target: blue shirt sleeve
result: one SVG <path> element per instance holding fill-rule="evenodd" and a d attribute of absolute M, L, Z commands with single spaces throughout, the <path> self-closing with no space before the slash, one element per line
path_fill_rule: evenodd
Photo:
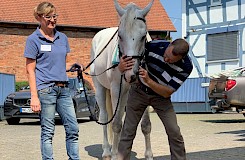
<path fill-rule="evenodd" d="M 36 44 L 35 43 L 34 39 L 32 39 L 32 36 L 29 36 L 26 41 L 26 44 L 24 53 L 24 57 L 34 59 L 36 59 L 38 52 L 38 48 Z"/>

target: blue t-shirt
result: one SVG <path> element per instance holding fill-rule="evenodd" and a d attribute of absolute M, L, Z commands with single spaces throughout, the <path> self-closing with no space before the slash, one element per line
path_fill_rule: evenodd
<path fill-rule="evenodd" d="M 36 75 L 36 79 L 37 89 L 39 90 L 45 88 L 54 84 L 53 81 L 68 81 L 68 78 L 66 72 L 66 57 L 68 52 L 69 54 L 70 50 L 70 49 L 67 36 L 59 31 L 55 30 L 54 41 L 51 41 L 45 38 L 41 33 L 38 27 L 27 39 L 24 53 L 24 57 L 37 60 L 36 61 L 36 70 L 35 68 Z"/>

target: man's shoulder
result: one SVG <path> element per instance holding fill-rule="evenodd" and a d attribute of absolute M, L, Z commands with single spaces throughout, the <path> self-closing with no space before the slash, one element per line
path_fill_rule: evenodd
<path fill-rule="evenodd" d="M 167 47 L 170 43 L 170 41 L 161 39 L 157 39 L 159 40 L 153 40 L 149 42 L 147 42 L 146 47 L 150 47 L 148 48 L 155 47 Z"/>
<path fill-rule="evenodd" d="M 189 55 L 185 56 L 185 58 L 183 60 L 184 65 L 186 70 L 188 70 L 190 73 L 193 69 L 193 64 L 191 59 Z"/>
<path fill-rule="evenodd" d="M 153 40 L 149 42 L 146 43 L 146 51 L 149 52 L 153 52 L 157 54 L 163 54 L 166 49 L 170 43 L 170 41 L 159 39 L 157 40 Z"/>
<path fill-rule="evenodd" d="M 170 43 L 170 41 L 169 40 L 161 39 L 154 39 L 154 40 L 147 42 L 150 43 L 156 43 L 154 44 L 159 43 Z"/>

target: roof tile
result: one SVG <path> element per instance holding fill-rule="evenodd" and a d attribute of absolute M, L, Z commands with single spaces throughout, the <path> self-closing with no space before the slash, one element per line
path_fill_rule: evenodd
<path fill-rule="evenodd" d="M 117 26 L 119 21 L 117 13 L 114 6 L 114 2 L 107 0 L 98 0 L 94 1 L 88 0 L 52 0 L 49 2 L 53 3 L 56 8 L 59 15 L 58 24 L 63 25 L 83 27 L 110 27 Z M 9 0 L 1 2 L 0 9 L 0 22 L 5 22 L 28 23 L 37 23 L 37 22 L 33 15 L 33 11 L 34 7 L 40 3 L 40 0 L 18 0 L 17 4 L 15 0 Z M 164 31 L 176 31 L 176 30 L 162 5 L 159 0 L 154 0 L 154 3 L 151 9 L 146 18 L 148 27 L 149 30 Z M 144 8 L 151 0 L 134 0 L 134 3 L 141 8 Z M 118 0 L 119 4 L 123 7 L 130 3 L 130 0 Z"/>

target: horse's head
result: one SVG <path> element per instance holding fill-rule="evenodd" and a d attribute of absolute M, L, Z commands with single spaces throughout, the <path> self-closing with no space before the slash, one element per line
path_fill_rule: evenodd
<path fill-rule="evenodd" d="M 131 83 L 135 81 L 136 81 L 137 73 L 138 73 L 139 65 L 142 56 L 143 56 L 145 49 L 145 45 L 147 32 L 147 28 L 146 24 L 145 17 L 150 10 L 154 0 L 153 0 L 143 9 L 141 9 L 134 4 L 132 3 L 128 4 L 125 8 L 123 8 L 118 4 L 117 0 L 114 0 L 116 9 L 120 17 L 121 17 L 120 22 L 118 29 L 118 34 L 119 38 L 118 42 L 119 46 L 119 51 L 123 54 L 127 55 L 128 56 L 132 56 L 136 60 L 133 68 L 125 73 L 125 78 L 127 82 Z"/>

